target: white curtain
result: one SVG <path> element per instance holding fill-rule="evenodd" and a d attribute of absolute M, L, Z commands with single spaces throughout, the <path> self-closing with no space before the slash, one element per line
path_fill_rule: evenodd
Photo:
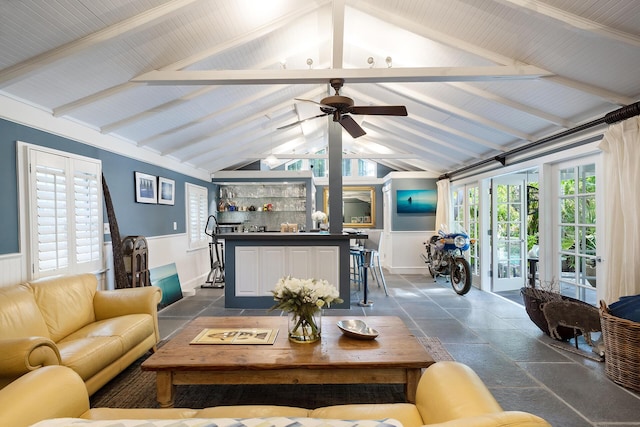
<path fill-rule="evenodd" d="M 600 146 L 603 152 L 604 185 L 598 187 L 604 191 L 604 205 L 606 210 L 605 223 L 605 242 L 597 242 L 604 245 L 604 261 L 608 264 L 604 287 L 599 290 L 599 295 L 608 305 L 618 300 L 620 296 L 640 294 L 640 193 L 637 189 L 640 179 L 640 117 L 635 117 L 610 126 L 606 132 Z"/>
<path fill-rule="evenodd" d="M 436 231 L 439 230 L 442 224 L 448 226 L 450 215 L 450 206 L 451 202 L 450 187 L 450 181 L 447 179 L 442 179 L 437 182 L 437 201 L 436 214 L 435 225 Z"/>

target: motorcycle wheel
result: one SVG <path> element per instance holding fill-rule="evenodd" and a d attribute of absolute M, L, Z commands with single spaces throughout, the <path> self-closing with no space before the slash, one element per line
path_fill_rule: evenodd
<path fill-rule="evenodd" d="M 461 257 L 458 257 L 453 260 L 453 264 L 451 267 L 451 275 L 450 275 L 452 287 L 457 294 L 463 295 L 470 291 L 472 278 L 470 265 L 466 259 Z"/>

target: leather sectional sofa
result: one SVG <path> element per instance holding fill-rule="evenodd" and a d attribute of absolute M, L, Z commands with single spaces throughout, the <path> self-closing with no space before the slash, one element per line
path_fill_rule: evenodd
<path fill-rule="evenodd" d="M 175 425 L 175 420 L 181 420 L 180 425 L 186 427 L 192 426 L 245 427 L 255 426 L 344 427 L 375 427 L 390 426 L 419 427 L 424 425 L 446 427 L 537 427 L 550 425 L 540 417 L 524 412 L 503 410 L 477 375 L 467 366 L 457 362 L 438 362 L 427 368 L 419 383 L 415 404 L 408 403 L 341 405 L 312 409 L 283 406 L 268 406 L 250 405 L 224 406 L 201 409 L 172 408 L 142 409 L 89 408 L 89 398 L 82 379 L 71 369 L 61 366 L 48 366 L 27 373 L 0 391 L 0 412 L 4 426 L 25 427 L 36 423 L 37 427 L 100 426 L 113 426 L 124 427 L 145 425 L 145 427 Z"/>
<path fill-rule="evenodd" d="M 88 395 L 92 394 L 150 349 L 154 349 L 160 338 L 157 317 L 157 306 L 161 298 L 161 289 L 155 286 L 107 291 L 99 291 L 96 276 L 91 274 L 82 274 L 37 281 L 6 287 L 0 287 L 0 387 L 4 387 L 11 382 L 29 372 L 48 365 L 64 365 L 76 372 L 85 384 Z M 38 407 L 42 404 L 34 402 Z"/>

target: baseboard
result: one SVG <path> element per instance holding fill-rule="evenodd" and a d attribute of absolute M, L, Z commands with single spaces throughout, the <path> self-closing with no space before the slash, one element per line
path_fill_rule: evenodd
<path fill-rule="evenodd" d="M 389 271 L 389 273 L 394 274 L 429 274 L 428 268 L 424 267 L 385 267 L 385 270 Z"/>

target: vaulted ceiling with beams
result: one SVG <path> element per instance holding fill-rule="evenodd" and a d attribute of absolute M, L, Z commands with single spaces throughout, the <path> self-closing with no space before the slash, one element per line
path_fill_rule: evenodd
<path fill-rule="evenodd" d="M 339 94 L 351 98 L 357 106 L 405 105 L 408 116 L 352 115 L 353 119 L 367 134 L 354 139 L 344 130 L 342 144 L 344 156 L 371 159 L 397 170 L 421 170 L 442 174 L 573 128 L 640 99 L 640 0 L 40 0 L 0 1 L 0 95 L 40 108 L 61 121 L 72 121 L 187 166 L 210 173 L 238 168 L 272 154 L 281 160 L 312 157 L 326 146 L 333 115 L 304 120 L 322 114 L 318 101 L 334 93 L 328 82 L 335 77 L 346 80 Z"/>

